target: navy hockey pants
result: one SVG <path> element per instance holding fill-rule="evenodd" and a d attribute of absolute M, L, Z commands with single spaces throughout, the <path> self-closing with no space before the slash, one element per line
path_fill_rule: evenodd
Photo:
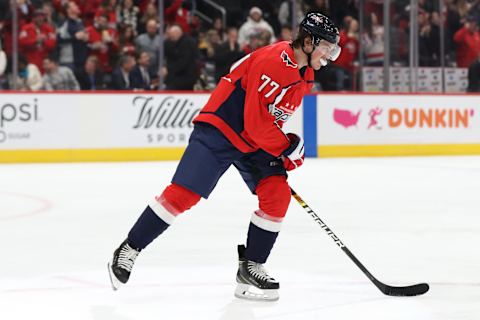
<path fill-rule="evenodd" d="M 255 193 L 256 187 L 261 180 L 267 177 L 275 175 L 281 175 L 288 176 L 281 160 L 262 150 L 250 153 L 243 153 L 234 147 L 222 133 L 216 128 L 208 124 L 196 124 L 189 140 L 189 144 L 179 164 L 171 182 L 180 185 L 196 193 L 206 199 L 214 189 L 217 183 L 220 178 L 232 164 L 236 167 L 245 182 L 252 193 Z"/>

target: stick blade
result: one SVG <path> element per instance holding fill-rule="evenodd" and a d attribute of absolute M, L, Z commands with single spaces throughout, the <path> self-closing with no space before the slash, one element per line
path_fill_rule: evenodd
<path fill-rule="evenodd" d="M 422 295 L 429 291 L 429 285 L 426 283 L 419 283 L 421 284 L 416 284 L 414 285 L 401 287 L 385 285 L 383 283 L 383 287 L 380 283 L 379 289 L 386 295 L 391 296 L 415 296 Z"/>

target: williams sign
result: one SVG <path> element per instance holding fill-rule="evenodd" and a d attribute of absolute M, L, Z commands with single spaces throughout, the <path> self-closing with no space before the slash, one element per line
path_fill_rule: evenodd
<path fill-rule="evenodd" d="M 146 138 L 145 142 L 149 144 L 175 144 L 181 143 L 186 144 L 189 135 L 193 127 L 192 121 L 198 114 L 203 105 L 196 100 L 195 96 L 187 95 L 164 95 L 160 96 L 135 96 L 132 100 L 132 106 L 138 110 L 136 121 L 132 128 L 136 130 L 145 130 L 146 134 Z"/>

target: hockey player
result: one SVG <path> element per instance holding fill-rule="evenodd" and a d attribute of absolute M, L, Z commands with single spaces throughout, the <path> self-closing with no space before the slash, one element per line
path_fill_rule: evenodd
<path fill-rule="evenodd" d="M 335 60 L 340 53 L 338 29 L 329 18 L 319 13 L 309 13 L 301 23 L 298 36 L 293 42 L 280 42 L 258 50 L 244 57 L 232 65 L 230 73 L 222 78 L 206 104 L 194 121 L 194 129 L 188 145 L 169 186 L 148 205 L 130 231 L 126 240 L 116 249 L 108 266 L 111 281 L 114 290 L 128 281 L 135 260 L 140 251 L 173 224 L 177 216 L 194 206 L 201 198 L 208 198 L 221 176 L 231 165 L 235 166 L 250 189 L 259 198 L 259 208 L 252 214 L 245 245 L 238 245 L 239 266 L 236 278 L 238 284 L 235 293 L 236 297 L 258 300 L 278 300 L 279 283 L 267 273 L 263 265 L 266 261 L 275 242 L 291 198 L 290 189 L 287 182 L 287 172 L 301 166 L 304 160 L 303 138 L 291 133 L 285 134 L 281 128 L 299 106 L 304 95 L 311 90 L 313 79 L 313 69 L 318 70 L 330 60 Z"/>

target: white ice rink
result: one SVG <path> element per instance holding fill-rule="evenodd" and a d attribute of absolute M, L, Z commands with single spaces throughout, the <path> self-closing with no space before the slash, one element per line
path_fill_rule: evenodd
<path fill-rule="evenodd" d="M 426 157 L 408 158 L 308 159 L 305 165 L 290 176 L 290 184 L 331 228 L 368 269 L 383 282 L 396 285 L 429 282 L 431 291 L 421 297 L 403 298 L 383 296 L 293 199 L 283 228 L 267 266 L 271 274 L 281 282 L 280 301 L 272 303 L 243 301 L 233 297 L 237 264 L 236 245 L 244 240 L 251 213 L 257 207 L 256 198 L 251 195 L 234 168 L 227 172 L 208 201 L 202 200 L 194 209 L 180 217 L 172 228 L 139 255 L 129 284 L 113 293 L 108 279 L 106 263 L 152 196 L 163 191 L 174 171 L 176 162 L 68 164 L 0 165 L 0 319 L 96 320 L 201 319 L 241 320 L 256 319 L 362 319 L 375 320 L 480 319 L 480 157 Z"/>

